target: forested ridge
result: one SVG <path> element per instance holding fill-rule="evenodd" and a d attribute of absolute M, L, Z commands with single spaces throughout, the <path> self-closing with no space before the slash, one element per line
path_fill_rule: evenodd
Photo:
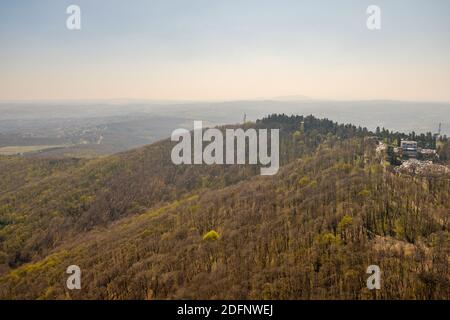
<path fill-rule="evenodd" d="M 67 159 L 32 159 L 0 156 L 0 298 L 53 299 L 298 299 L 450 299 L 450 175 L 421 176 L 396 173 L 386 161 L 385 155 L 376 151 L 377 140 L 393 140 L 401 135 L 386 130 L 371 133 L 367 129 L 312 117 L 272 115 L 254 123 L 245 123 L 244 128 L 279 128 L 281 169 L 276 176 L 259 176 L 259 167 L 247 165 L 173 165 L 169 157 L 173 142 L 165 140 L 146 147 L 111 156 L 91 160 Z M 66 268 L 73 264 L 80 266 L 82 273 L 82 290 L 66 289 Z M 379 265 L 382 271 L 382 289 L 371 291 L 366 288 L 368 265 Z M 450 148 L 446 138 L 439 147 L 442 161 L 447 161 Z M 214 229 L 217 235 L 205 236 Z"/>

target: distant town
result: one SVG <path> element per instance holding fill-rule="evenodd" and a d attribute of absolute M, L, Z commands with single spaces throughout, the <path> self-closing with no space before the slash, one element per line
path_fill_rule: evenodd
<path fill-rule="evenodd" d="M 439 124 L 438 132 L 434 134 L 429 133 L 425 134 L 417 135 L 413 132 L 407 137 L 399 136 L 392 141 L 388 139 L 380 140 L 377 150 L 379 152 L 385 152 L 386 161 L 393 166 L 397 172 L 406 172 L 419 174 L 430 173 L 445 173 L 450 172 L 449 167 L 440 164 L 440 157 L 437 149 L 447 140 L 447 136 L 441 134 L 441 124 Z M 377 127 L 377 137 L 383 137 L 383 133 Z"/>

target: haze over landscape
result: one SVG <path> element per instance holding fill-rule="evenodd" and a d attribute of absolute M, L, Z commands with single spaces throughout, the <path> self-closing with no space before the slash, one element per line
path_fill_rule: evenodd
<path fill-rule="evenodd" d="M 110 146 L 96 146 L 101 154 L 122 151 L 167 137 L 177 127 L 191 127 L 192 120 L 202 120 L 211 125 L 243 122 L 244 113 L 248 120 L 255 120 L 271 113 L 308 114 L 363 126 L 373 130 L 378 126 L 393 130 L 437 133 L 440 122 L 442 133 L 449 134 L 450 130 L 450 42 L 448 38 L 450 23 L 445 13 L 450 9 L 449 1 L 433 1 L 431 5 L 420 1 L 379 1 L 382 23 L 380 30 L 369 30 L 366 25 L 368 3 L 364 1 L 255 1 L 136 1 L 131 5 L 114 0 L 107 3 L 80 0 L 76 3 L 81 9 L 81 30 L 68 30 L 65 23 L 68 1 L 3 2 L 0 13 L 0 42 L 8 44 L 0 53 L 0 146 L 22 145 L 67 146 L 96 143 Z"/>
<path fill-rule="evenodd" d="M 67 9 L 73 1 L 1 1 L 0 6 L 0 231 L 0 299 L 89 299 L 93 300 L 228 299 L 260 300 L 359 299 L 405 300 L 450 299 L 450 18 L 450 1 L 379 0 L 381 27 L 371 30 L 367 25 L 369 1 L 363 0 L 167 0 L 103 1 L 79 0 L 81 29 L 69 29 Z M 200 151 L 201 162 L 173 161 L 174 149 L 187 140 L 187 146 L 179 157 Z M 272 176 L 259 175 L 266 163 L 253 161 L 254 152 L 264 150 L 276 170 Z M 203 161 L 204 148 L 214 160 L 225 151 L 232 161 Z M 375 276 L 382 277 L 376 286 L 366 281 L 372 267 Z M 201 121 L 212 130 L 192 130 L 194 121 Z M 73 267 L 81 272 L 72 284 L 67 277 Z M 172 133 L 185 127 L 181 141 Z M 270 145 L 258 135 L 270 132 Z"/>

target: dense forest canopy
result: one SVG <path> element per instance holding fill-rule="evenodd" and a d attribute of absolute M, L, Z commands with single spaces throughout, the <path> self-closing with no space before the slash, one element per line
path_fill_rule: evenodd
<path fill-rule="evenodd" d="M 395 144 L 401 139 L 416 139 L 423 148 L 437 148 L 441 165 L 449 165 L 450 145 L 447 137 L 398 133 L 382 129 L 371 132 L 364 128 L 309 116 L 271 115 L 254 123 L 244 123 L 243 128 L 280 128 L 280 171 L 274 177 L 260 177 L 257 165 L 173 165 L 170 160 L 170 151 L 174 143 L 167 139 L 139 149 L 96 159 L 32 159 L 16 157 L 0 157 L 0 298 L 83 299 L 229 299 L 372 299 L 450 299 L 450 175 L 414 175 L 397 173 L 376 148 L 378 143 Z M 66 268 L 74 263 L 83 271 L 83 289 L 72 291 L 65 288 Z M 366 286 L 368 265 L 379 265 L 382 271 L 382 290 L 369 291 Z"/>

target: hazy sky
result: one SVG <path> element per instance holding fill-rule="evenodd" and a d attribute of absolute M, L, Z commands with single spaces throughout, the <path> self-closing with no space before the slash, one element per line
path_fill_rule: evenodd
<path fill-rule="evenodd" d="M 450 101 L 450 0 L 370 0 L 308 0 L 163 0 L 159 1 L 81 0 L 62 1 L 38 0 L 7 1 L 1 0 L 0 8 L 0 100 L 27 99 L 92 99 L 115 98 L 208 100 L 206 99 L 246 99 L 300 94 L 314 98 L 333 99 L 388 99 Z M 82 30 L 72 32 L 66 28 L 66 7 L 74 3 L 81 7 Z M 371 3 L 381 7 L 382 30 L 371 31 L 366 28 L 366 9 Z"/>

